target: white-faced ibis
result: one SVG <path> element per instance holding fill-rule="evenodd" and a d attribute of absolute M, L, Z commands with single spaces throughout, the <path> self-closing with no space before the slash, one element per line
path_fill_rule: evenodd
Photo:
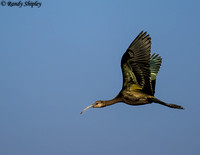
<path fill-rule="evenodd" d="M 162 62 L 162 58 L 157 54 L 155 54 L 155 53 L 151 55 L 151 39 L 147 33 L 142 31 L 135 39 L 130 45 L 124 54 L 121 60 L 121 65 L 123 76 L 123 84 L 122 89 L 116 97 L 110 100 L 100 100 L 89 106 L 82 111 L 81 114 L 86 110 L 90 108 L 101 108 L 107 106 L 112 105 L 119 102 L 123 102 L 130 105 L 141 105 L 153 103 L 157 103 L 171 108 L 182 109 L 184 108 L 180 106 L 175 104 L 168 104 L 154 97 L 156 80 L 157 74 L 160 68 Z"/>

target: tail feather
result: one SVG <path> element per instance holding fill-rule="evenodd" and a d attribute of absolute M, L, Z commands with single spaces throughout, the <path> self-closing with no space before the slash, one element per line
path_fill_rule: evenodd
<path fill-rule="evenodd" d="M 175 104 L 168 104 L 156 98 L 151 98 L 150 97 L 149 102 L 153 103 L 152 102 L 161 104 L 162 105 L 172 108 L 179 109 L 185 109 L 183 107 Z"/>

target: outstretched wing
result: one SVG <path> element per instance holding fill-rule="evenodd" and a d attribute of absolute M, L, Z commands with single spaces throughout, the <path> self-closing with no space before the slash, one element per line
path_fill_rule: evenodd
<path fill-rule="evenodd" d="M 150 62 L 151 79 L 152 86 L 153 92 L 153 96 L 155 92 L 156 77 L 159 71 L 162 61 L 161 55 L 160 57 L 159 55 L 154 53 L 155 54 L 151 55 Z"/>
<path fill-rule="evenodd" d="M 144 92 L 151 95 L 153 94 L 153 91 L 151 83 L 150 61 L 151 38 L 147 34 L 147 33 L 142 31 L 135 39 L 128 48 L 126 52 L 124 54 L 121 61 L 121 66 L 123 74 L 123 89 L 128 89 L 132 90 L 136 89 L 140 89 Z"/>

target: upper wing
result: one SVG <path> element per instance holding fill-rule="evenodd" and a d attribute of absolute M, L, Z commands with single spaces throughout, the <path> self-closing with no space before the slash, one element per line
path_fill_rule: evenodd
<path fill-rule="evenodd" d="M 148 94 L 152 95 L 153 93 L 153 91 L 151 83 L 150 61 L 151 38 L 147 34 L 147 33 L 142 31 L 135 39 L 128 48 L 126 52 L 124 54 L 121 61 L 121 66 L 123 74 L 123 89 L 127 88 L 138 89 L 142 89 L 142 91 Z"/>
<path fill-rule="evenodd" d="M 155 93 L 155 89 L 156 79 L 157 74 L 159 71 L 162 61 L 161 55 L 160 57 L 158 54 L 156 56 L 155 52 L 152 56 L 151 54 L 150 63 L 151 77 L 152 88 L 153 90 L 153 95 Z"/>

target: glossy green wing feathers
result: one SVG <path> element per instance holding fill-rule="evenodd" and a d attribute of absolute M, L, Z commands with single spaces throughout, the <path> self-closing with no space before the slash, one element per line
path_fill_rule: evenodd
<path fill-rule="evenodd" d="M 154 53 L 154 54 L 151 55 L 150 62 L 151 77 L 151 80 L 156 80 L 157 72 L 158 74 L 162 61 L 161 55 L 160 57 L 159 55 Z"/>
<path fill-rule="evenodd" d="M 150 55 L 151 43 L 151 39 L 147 33 L 142 31 L 135 39 L 128 48 L 126 52 L 124 54 L 121 61 L 121 66 L 123 74 L 123 89 L 133 87 L 142 89 L 142 91 L 148 94 L 152 95 L 153 93 L 153 91 L 151 83 L 151 79 L 150 62 Z"/>
<path fill-rule="evenodd" d="M 151 55 L 150 62 L 151 78 L 151 82 L 153 91 L 153 96 L 155 92 L 155 90 L 156 78 L 160 68 L 162 61 L 161 55 L 160 57 L 159 55 L 154 53 L 155 54 Z"/>

